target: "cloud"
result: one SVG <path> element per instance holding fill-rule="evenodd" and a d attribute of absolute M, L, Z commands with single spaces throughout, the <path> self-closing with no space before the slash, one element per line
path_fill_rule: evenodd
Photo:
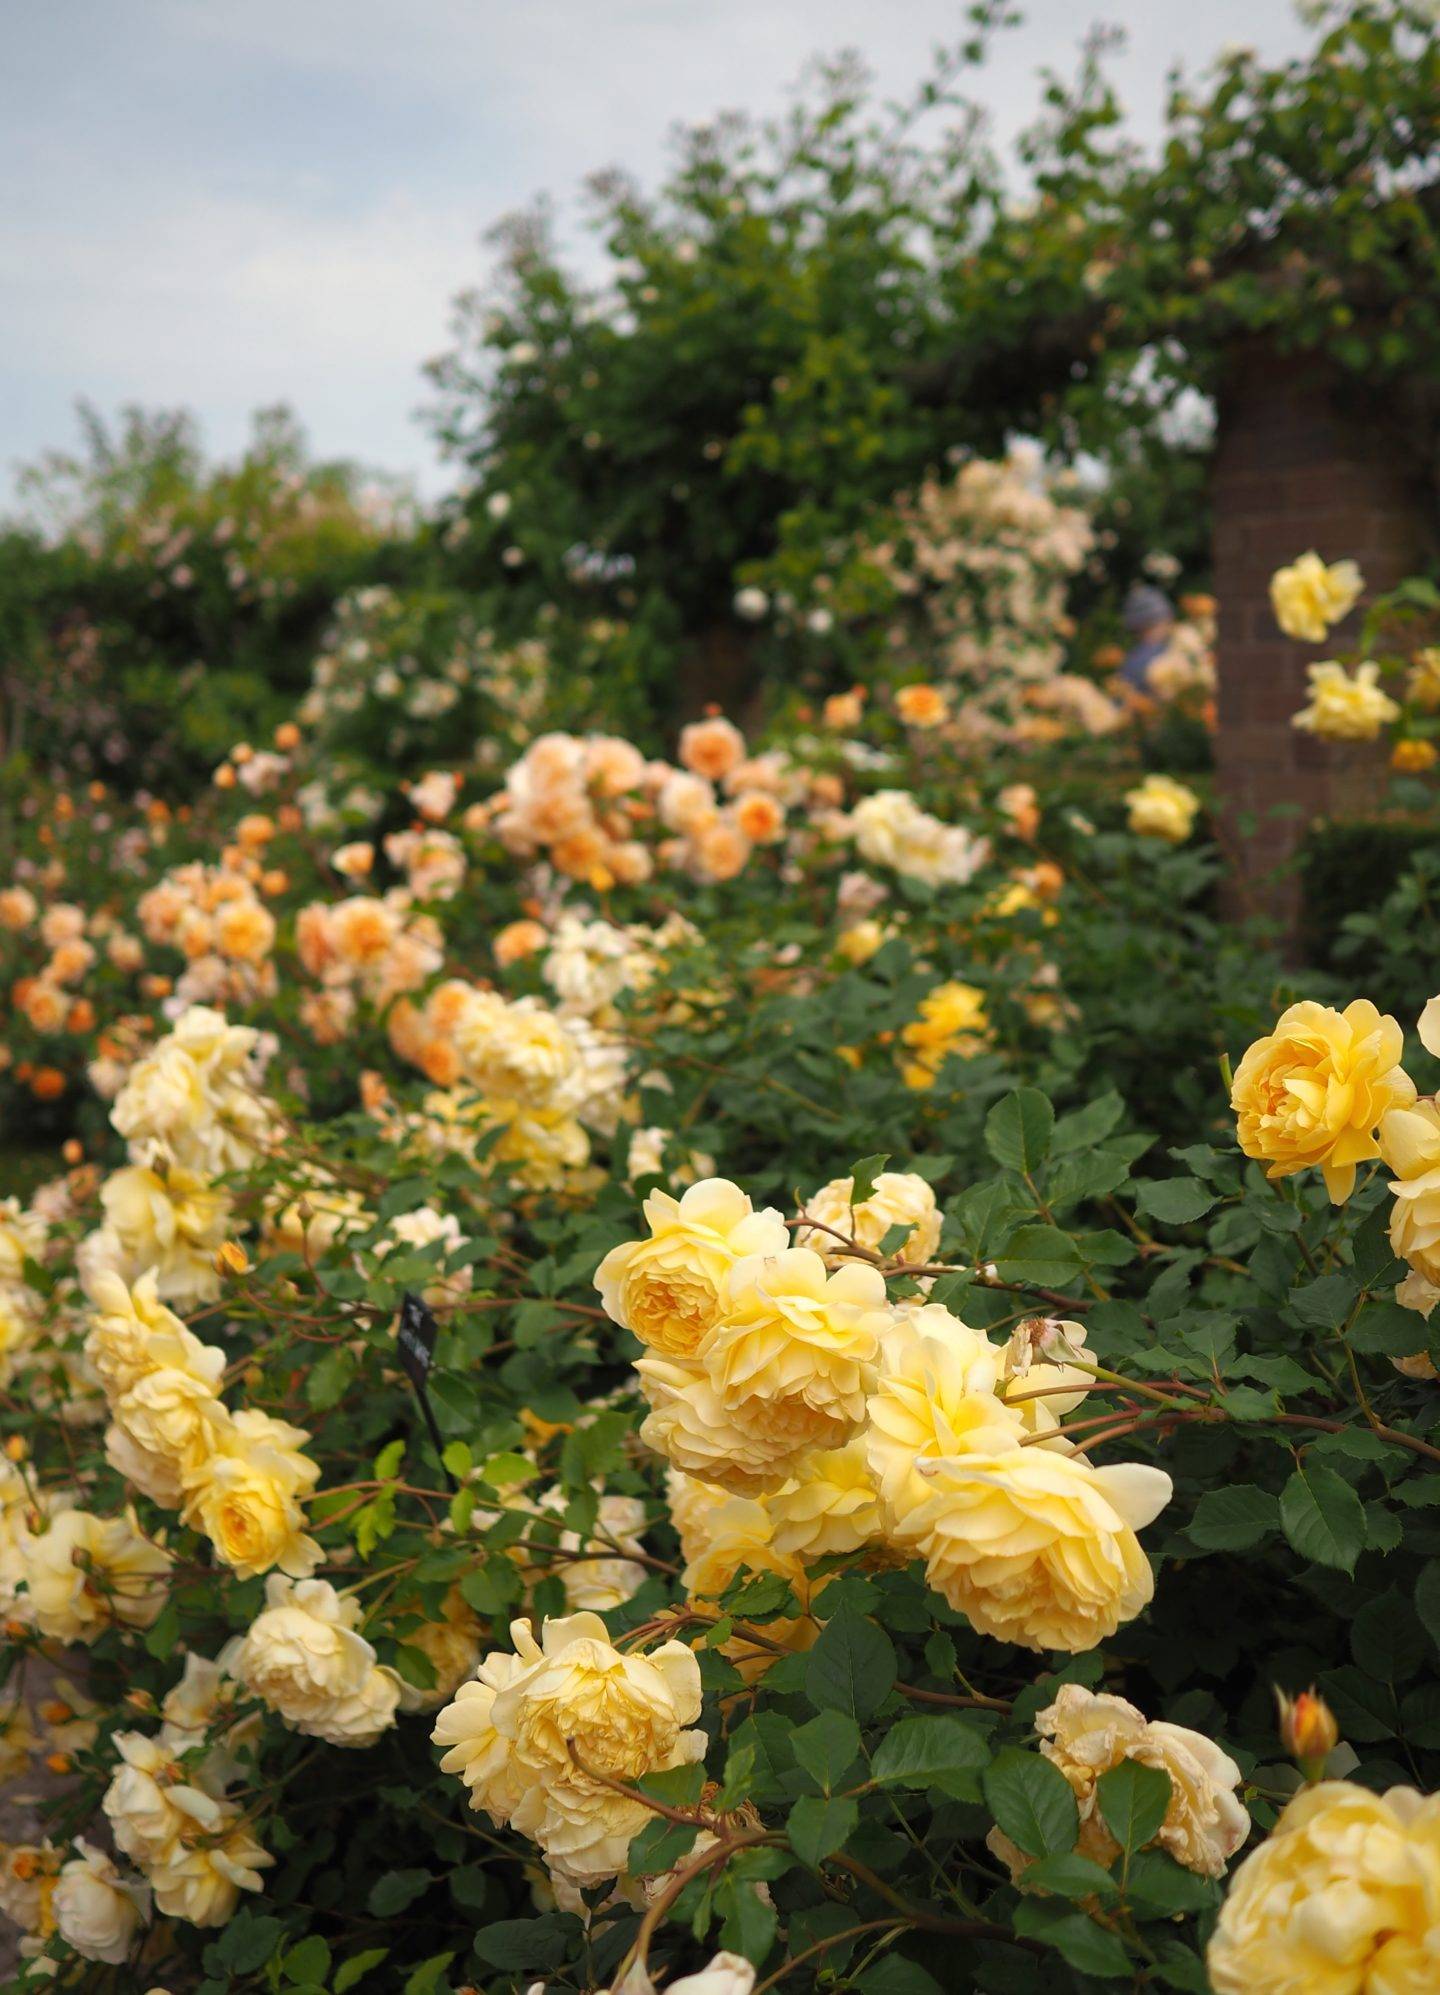
<path fill-rule="evenodd" d="M 898 94 L 923 74 L 931 45 L 964 29 L 958 0 L 915 0 L 881 11 L 869 0 L 607 0 L 248 0 L 236 7 L 191 0 L 68 0 L 65 9 L 29 8 L 12 23 L 0 89 L 0 177 L 21 195 L 0 209 L 0 465 L 70 438 L 73 399 L 194 406 L 215 449 L 234 449 L 253 407 L 282 398 L 294 404 L 319 448 L 438 479 L 436 455 L 412 413 L 426 395 L 420 364 L 446 344 L 450 298 L 483 274 L 479 235 L 501 215 L 547 189 L 559 197 L 564 240 L 588 255 L 574 190 L 593 168 L 619 163 L 652 184 L 663 166 L 670 127 L 728 109 L 779 110 L 809 56 L 854 44 L 875 64 L 883 91 Z M 1144 131 L 1156 127 L 1165 66 L 1177 49 L 1203 56 L 1231 34 L 1248 33 L 1272 49 L 1298 39 L 1284 0 L 1215 0 L 1203 11 L 1174 0 L 1108 0 L 1138 33 L 1118 72 Z M 1038 65 L 1067 66 L 1083 25 L 1070 0 L 1031 0 L 1030 19 L 976 82 L 1002 140 L 1034 114 Z"/>

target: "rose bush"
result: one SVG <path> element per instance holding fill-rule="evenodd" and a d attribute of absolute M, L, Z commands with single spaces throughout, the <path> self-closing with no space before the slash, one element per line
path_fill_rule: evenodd
<path fill-rule="evenodd" d="M 655 760 L 616 736 L 540 733 L 516 683 L 512 748 L 358 784 L 319 716 L 230 755 L 186 811 L 77 786 L 33 813 L 3 906 L 9 1102 L 48 1117 L 57 1163 L 0 1209 L 6 1762 L 19 1793 L 43 1771 L 56 1791 L 33 1840 L 10 1847 L 1 1902 L 22 1931 L 20 1985 L 226 1990 L 823 1985 L 888 1988 L 1060 1986 L 1276 1987 L 1275 1906 L 1312 1939 L 1340 1889 L 1406 1891 L 1404 1916 L 1354 1900 L 1333 1980 L 1429 1958 L 1428 1904 L 1333 1828 L 1353 1818 L 1419 1880 L 1439 1741 L 1427 1682 L 1440 1629 L 1434 1558 L 1434 1032 L 1318 975 L 1298 982 L 1208 911 L 1216 865 L 1198 791 L 1141 810 L 1136 732 L 1021 742 L 998 761 L 946 695 L 845 701 L 758 744 L 716 715 Z M 772 805 L 774 833 L 746 833 L 747 798 Z M 1277 1733 L 1271 1685 L 1298 1701 Z"/>

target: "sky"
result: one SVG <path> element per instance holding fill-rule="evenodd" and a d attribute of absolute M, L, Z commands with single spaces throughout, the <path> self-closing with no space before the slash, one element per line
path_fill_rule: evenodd
<path fill-rule="evenodd" d="M 210 450 L 226 456 L 243 446 L 252 409 L 285 400 L 299 413 L 317 450 L 409 476 L 424 495 L 443 488 L 447 474 L 418 414 L 429 396 L 421 365 L 446 347 L 450 300 L 486 273 L 485 231 L 544 192 L 556 201 L 561 237 L 582 264 L 588 253 L 577 189 L 591 170 L 618 164 L 652 185 L 665 167 L 670 129 L 726 109 L 778 110 L 814 54 L 859 49 L 887 92 L 905 91 L 924 71 L 931 48 L 963 31 L 960 0 L 0 0 L 0 502 L 11 502 L 14 466 L 76 439 L 73 405 L 83 397 L 111 415 L 125 403 L 194 409 Z M 1136 133 L 1154 135 L 1172 62 L 1199 68 L 1228 42 L 1283 56 L 1307 41 L 1286 0 L 1021 0 L 1027 19 L 981 76 L 995 140 L 1004 143 L 1034 116 L 1039 68 L 1072 66 L 1082 33 L 1096 20 L 1124 28 L 1128 45 L 1114 66 Z"/>

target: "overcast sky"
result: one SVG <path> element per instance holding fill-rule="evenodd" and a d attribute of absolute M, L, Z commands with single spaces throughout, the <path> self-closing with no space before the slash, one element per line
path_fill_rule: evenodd
<path fill-rule="evenodd" d="M 811 54 L 858 47 L 890 90 L 913 82 L 935 43 L 959 33 L 965 9 L 955 0 L 0 0 L 0 503 L 15 463 L 74 439 L 73 402 L 194 407 L 213 451 L 234 451 L 253 408 L 282 399 L 296 407 L 321 452 L 352 455 L 435 488 L 444 476 L 416 411 L 426 398 L 420 363 L 445 347 L 449 298 L 484 272 L 479 236 L 501 215 L 549 190 L 576 236 L 575 188 L 592 168 L 619 163 L 651 181 L 664 165 L 669 126 L 726 108 L 775 109 Z M 997 139 L 1011 135 L 1033 116 L 1037 68 L 1070 65 L 1080 34 L 1093 18 L 1124 26 L 1130 40 L 1117 69 L 1138 132 L 1156 131 L 1166 71 L 1177 56 L 1198 67 L 1227 42 L 1245 41 L 1274 56 L 1304 44 L 1287 0 L 1029 0 L 1026 23 L 983 77 Z"/>

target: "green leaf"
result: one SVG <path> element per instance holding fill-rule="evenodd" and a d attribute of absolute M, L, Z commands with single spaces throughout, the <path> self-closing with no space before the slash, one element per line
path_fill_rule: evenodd
<path fill-rule="evenodd" d="M 305 1393 L 308 1405 L 318 1410 L 330 1410 L 340 1401 L 355 1375 L 356 1365 L 353 1354 L 342 1346 L 326 1352 L 312 1367 L 305 1382 Z"/>
<path fill-rule="evenodd" d="M 1252 1484 L 1236 1484 L 1208 1490 L 1201 1496 L 1186 1530 L 1194 1543 L 1207 1550 L 1244 1550 L 1253 1546 L 1280 1525 L 1279 1505 L 1276 1496 Z"/>
<path fill-rule="evenodd" d="M 1424 1351 L 1427 1343 L 1427 1321 L 1415 1311 L 1406 1309 L 1392 1301 L 1374 1300 L 1365 1305 L 1348 1332 L 1348 1341 L 1353 1349 L 1364 1354 L 1405 1357 Z"/>
<path fill-rule="evenodd" d="M 374 1917 L 388 1918 L 403 1910 L 428 1887 L 432 1880 L 430 1871 L 418 1868 L 385 1871 L 372 1885 L 367 1900 L 367 1908 Z"/>
<path fill-rule="evenodd" d="M 1140 1916 L 1165 1918 L 1201 1910 L 1218 1900 L 1218 1888 L 1213 1882 L 1180 1865 L 1164 1851 L 1156 1848 L 1137 1851 L 1128 1868 L 1125 1885 L 1125 1899 Z"/>
<path fill-rule="evenodd" d="M 877 1178 L 883 1173 L 890 1159 L 890 1153 L 877 1153 L 860 1159 L 852 1166 L 850 1174 L 852 1179 L 851 1198 L 852 1206 L 864 1203 L 873 1195 Z"/>
<path fill-rule="evenodd" d="M 286 1954 L 282 1963 L 284 1976 L 292 1983 L 325 1983 L 330 1970 L 331 1952 L 328 1944 L 320 1935 L 310 1935 L 301 1941 Z"/>
<path fill-rule="evenodd" d="M 787 1822 L 787 1835 L 794 1853 L 811 1868 L 818 1868 L 822 1861 L 841 1847 L 856 1828 L 859 1818 L 859 1805 L 855 1800 L 805 1796 L 793 1803 Z"/>
<path fill-rule="evenodd" d="M 871 1766 L 872 1777 L 883 1785 L 922 1789 L 939 1787 L 964 1799 L 979 1798 L 975 1776 L 989 1761 L 989 1749 L 981 1730 L 952 1713 L 940 1716 L 905 1718 L 890 1727 L 875 1754 Z"/>
<path fill-rule="evenodd" d="M 893 1686 L 897 1672 L 894 1646 L 872 1619 L 844 1611 L 829 1621 L 808 1656 L 805 1674 L 805 1692 L 817 1710 L 836 1710 L 862 1723 L 875 1716 Z"/>
<path fill-rule="evenodd" d="M 1424 1567 L 1416 1584 L 1413 1598 L 1416 1611 L 1433 1644 L 1440 1650 L 1440 1559 L 1432 1559 Z"/>
<path fill-rule="evenodd" d="M 1021 1226 L 1013 1232 L 996 1259 L 1001 1279 L 1044 1286 L 1058 1286 L 1074 1279 L 1081 1272 L 1082 1264 L 1078 1248 L 1071 1236 L 1053 1225 L 1037 1223 Z"/>
<path fill-rule="evenodd" d="M 1291 1292 L 1287 1308 L 1301 1326 L 1325 1330 L 1337 1330 L 1344 1324 L 1354 1304 L 1358 1292 L 1356 1283 L 1348 1274 L 1329 1274 L 1300 1285 Z"/>
<path fill-rule="evenodd" d="M 1100 1143 L 1113 1130 L 1124 1115 L 1124 1101 L 1113 1090 L 1083 1107 L 1067 1114 L 1054 1123 L 1051 1151 L 1055 1156 L 1062 1156 L 1087 1150 Z"/>
<path fill-rule="evenodd" d="M 1321 1464 L 1310 1462 L 1292 1474 L 1280 1497 L 1281 1526 L 1292 1547 L 1304 1559 L 1350 1573 L 1365 1542 L 1365 1518 L 1363 1506 L 1350 1484 Z"/>
<path fill-rule="evenodd" d="M 1073 1849 L 1078 1835 L 1078 1813 L 1074 1794 L 1059 1769 L 1038 1754 L 1011 1747 L 1003 1751 L 985 1771 L 982 1780 L 984 1798 L 999 1827 L 1025 1854 L 1038 1857 Z"/>
<path fill-rule="evenodd" d="M 250 1974 L 277 1953 L 286 1931 L 278 1918 L 247 1912 L 239 1915 L 226 1926 L 216 1943 L 220 1956 L 226 1967 L 236 1974 Z"/>
<path fill-rule="evenodd" d="M 1097 1897 L 1102 1899 L 1115 1897 L 1118 1888 L 1114 1878 L 1098 1863 L 1077 1853 L 1061 1851 L 1040 1859 L 1027 1868 L 1024 1874 L 1025 1889 L 1039 1889 L 1067 1898 Z"/>
<path fill-rule="evenodd" d="M 715 1888 L 715 1906 L 723 1921 L 719 1937 L 720 1949 L 741 1954 L 757 1966 L 764 1961 L 773 1944 L 778 1921 L 777 1912 L 768 1895 L 757 1890 L 755 1882 L 733 1863 L 726 1867 Z"/>
<path fill-rule="evenodd" d="M 919 1964 L 898 1954 L 889 1953 L 866 1969 L 854 1985 L 861 1995 L 942 1995 L 940 1984 Z"/>
<path fill-rule="evenodd" d="M 388 1957 L 389 1948 L 379 1947 L 365 1950 L 349 1958 L 336 1969 L 333 1980 L 334 1995 L 347 1995 L 347 1991 L 358 1984 L 365 1975 Z"/>
<path fill-rule="evenodd" d="M 1021 1088 L 1006 1096 L 990 1110 L 985 1123 L 985 1142 L 990 1153 L 1002 1167 L 1020 1172 L 1032 1173 L 1046 1160 L 1055 1123 L 1053 1108 L 1047 1096 L 1034 1088 Z"/>
<path fill-rule="evenodd" d="M 553 1970 L 562 1964 L 582 1937 L 580 1923 L 573 1915 L 551 1913 L 537 1919 L 515 1919 L 493 1922 L 477 1931 L 473 1943 L 474 1954 L 485 1964 L 503 1970 Z"/>
<path fill-rule="evenodd" d="M 456 1955 L 453 1949 L 432 1956 L 420 1964 L 408 1977 L 403 1986 L 402 1995 L 434 1995 L 441 1977 Z"/>
<path fill-rule="evenodd" d="M 854 1764 L 860 1753 L 860 1732 L 852 1719 L 835 1709 L 828 1709 L 792 1734 L 791 1743 L 796 1761 L 812 1778 L 825 1794 L 830 1794 L 840 1783 L 842 1777 Z"/>
<path fill-rule="evenodd" d="M 1168 1225 L 1178 1225 L 1195 1221 L 1208 1213 L 1216 1202 L 1215 1192 L 1194 1177 L 1162 1180 L 1138 1179 L 1134 1181 L 1137 1212 Z"/>
<path fill-rule="evenodd" d="M 1153 1839 L 1163 1823 L 1172 1797 L 1171 1779 L 1163 1770 L 1147 1766 L 1133 1759 L 1125 1759 L 1099 1777 L 1095 1791 L 1103 1819 L 1124 1851 L 1132 1854 Z"/>
<path fill-rule="evenodd" d="M 1103 1979 L 1131 1981 L 1132 1964 L 1123 1943 L 1114 1932 L 1102 1927 L 1080 1912 L 1070 1911 L 1057 1902 L 1026 1898 L 1015 1909 L 1013 1920 L 1015 1932 L 1053 1946 L 1076 1972 Z"/>

